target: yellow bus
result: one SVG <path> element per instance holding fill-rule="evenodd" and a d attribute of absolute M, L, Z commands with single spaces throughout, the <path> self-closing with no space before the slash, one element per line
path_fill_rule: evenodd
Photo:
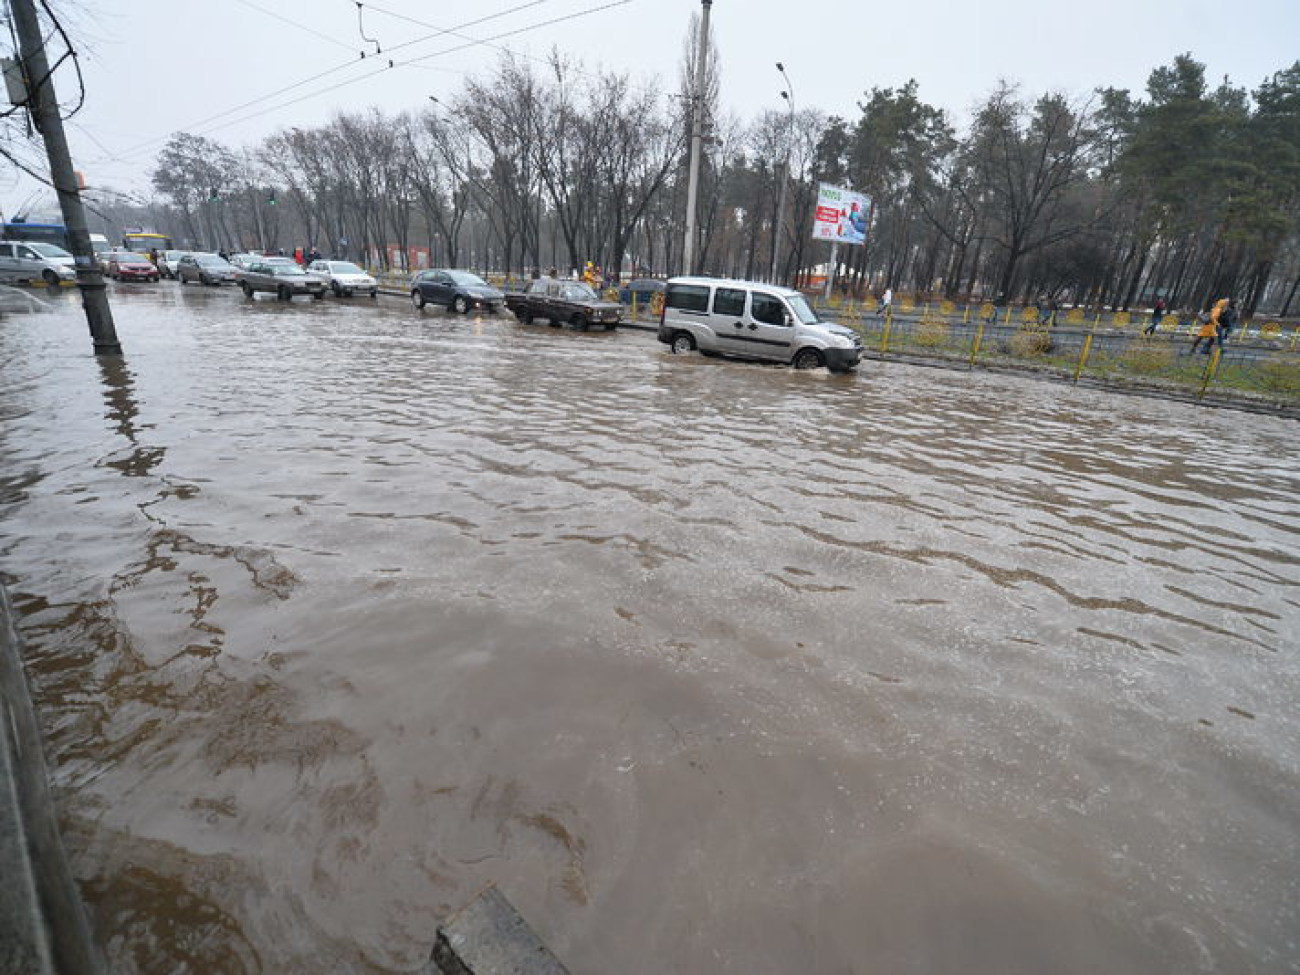
<path fill-rule="evenodd" d="M 171 238 L 165 235 L 153 232 L 134 231 L 124 233 L 122 240 L 122 248 L 136 253 L 147 254 L 154 250 L 160 253 L 167 250 L 173 249 Z"/>

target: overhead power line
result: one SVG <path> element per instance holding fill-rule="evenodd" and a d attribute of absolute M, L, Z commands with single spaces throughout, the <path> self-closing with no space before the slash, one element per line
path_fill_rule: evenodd
<path fill-rule="evenodd" d="M 404 61 L 393 61 L 365 74 L 308 92 L 292 99 L 216 124 L 210 124 L 258 104 L 296 90 L 344 70 L 373 61 L 373 56 L 346 62 L 187 126 L 183 130 L 206 134 L 264 116 L 307 100 L 374 77 L 399 67 L 425 67 L 421 62 L 455 53 L 476 46 L 485 46 L 513 54 L 510 50 L 493 42 L 598 13 L 630 3 L 634 0 L 610 0 L 605 3 L 572 13 L 529 24 L 482 39 L 466 38 L 466 43 Z M 551 0 L 531 0 L 508 9 L 450 28 L 440 28 L 367 4 L 374 12 L 389 14 L 433 29 L 434 33 L 388 48 L 389 53 L 444 36 L 463 36 L 456 32 L 541 4 Z M 124 162 L 140 156 L 147 150 L 166 141 L 169 136 L 162 136 L 134 146 L 111 158 L 115 161 Z"/>
<path fill-rule="evenodd" d="M 611 0 L 607 3 L 570 14 L 535 23 L 483 39 L 470 39 L 464 44 L 404 61 L 395 62 L 390 60 L 388 64 L 371 73 L 343 81 L 323 89 L 319 89 L 273 106 L 209 128 L 205 131 L 210 132 L 262 116 L 376 76 L 390 70 L 402 67 L 425 67 L 421 62 L 455 53 L 476 46 L 488 46 L 513 54 L 509 49 L 492 43 L 498 40 L 583 17 L 628 4 L 633 0 Z M 441 34 L 456 34 L 451 30 L 442 30 Z M 414 41 L 398 47 L 403 47 L 420 41 Z"/>

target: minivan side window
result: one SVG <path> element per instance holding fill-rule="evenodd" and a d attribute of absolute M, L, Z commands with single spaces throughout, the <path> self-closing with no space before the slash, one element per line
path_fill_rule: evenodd
<path fill-rule="evenodd" d="M 718 288 L 715 294 L 713 308 L 715 314 L 730 316 L 742 316 L 744 312 L 745 300 L 747 292 L 740 289 Z"/>
<path fill-rule="evenodd" d="M 781 300 L 773 296 L 759 293 L 752 293 L 752 317 L 757 321 L 768 325 L 783 326 L 787 324 L 785 306 Z"/>
<path fill-rule="evenodd" d="M 665 307 L 696 312 L 708 312 L 710 292 L 709 286 L 679 284 L 668 286 L 666 294 Z"/>

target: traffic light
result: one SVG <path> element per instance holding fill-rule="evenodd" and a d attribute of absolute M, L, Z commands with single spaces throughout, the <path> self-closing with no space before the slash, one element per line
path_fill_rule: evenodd
<path fill-rule="evenodd" d="M 273 206 L 277 205 L 277 200 L 275 190 L 270 190 L 267 200 L 267 205 Z"/>
<path fill-rule="evenodd" d="M 221 198 L 218 189 L 215 187 L 211 187 L 208 199 L 211 202 L 219 202 Z"/>

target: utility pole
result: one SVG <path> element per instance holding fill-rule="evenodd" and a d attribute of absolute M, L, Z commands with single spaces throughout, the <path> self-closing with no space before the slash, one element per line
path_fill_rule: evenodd
<path fill-rule="evenodd" d="M 100 268 L 91 245 L 76 175 L 71 160 L 37 13 L 32 0 L 11 0 L 15 30 L 18 36 L 27 104 L 36 128 L 43 137 L 52 177 L 75 262 L 77 277 L 96 355 L 122 355 L 122 350 L 117 335 Z"/>
<path fill-rule="evenodd" d="M 694 73 L 692 103 L 692 126 L 686 221 L 683 261 L 683 273 L 689 275 L 694 273 L 696 244 L 698 235 L 697 220 L 697 206 L 700 159 L 702 152 L 706 70 L 710 16 L 712 0 L 702 0 L 702 14 L 697 45 L 697 61 Z"/>

